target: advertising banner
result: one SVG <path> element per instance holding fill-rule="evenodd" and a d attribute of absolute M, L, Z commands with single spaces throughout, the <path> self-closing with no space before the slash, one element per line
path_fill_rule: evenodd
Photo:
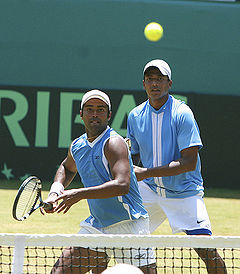
<path fill-rule="evenodd" d="M 52 180 L 59 165 L 66 155 L 72 141 L 85 132 L 84 126 L 79 114 L 81 98 L 88 89 L 69 89 L 25 87 L 1 87 L 0 92 L 0 180 L 22 180 L 30 175 L 35 175 L 46 181 Z M 240 115 L 240 96 L 232 96 L 203 95 L 195 93 L 173 93 L 173 96 L 186 102 L 192 109 L 199 126 L 204 147 L 200 151 L 202 166 L 202 171 L 205 187 L 225 187 L 234 188 L 239 188 L 237 160 L 239 155 L 239 141 L 240 131 L 238 119 Z M 112 103 L 112 115 L 109 125 L 125 138 L 126 135 L 127 116 L 134 107 L 146 100 L 145 90 L 139 91 L 103 90 L 110 95 Z M 229 150 L 234 145 L 237 149 Z"/>
<path fill-rule="evenodd" d="M 0 179 L 18 179 L 22 180 L 29 175 L 36 175 L 43 179 L 51 180 L 59 164 L 63 160 L 72 141 L 85 132 L 83 123 L 79 115 L 81 99 L 86 90 L 71 90 L 53 89 L 43 90 L 36 88 L 22 88 L 12 89 L 0 89 L 0 109 L 1 113 L 0 126 L 1 149 L 0 174 Z M 128 113 L 138 104 L 147 99 L 144 91 L 140 92 L 107 91 L 112 101 L 112 117 L 109 124 L 120 134 L 124 137 L 126 136 L 126 123 Z"/>

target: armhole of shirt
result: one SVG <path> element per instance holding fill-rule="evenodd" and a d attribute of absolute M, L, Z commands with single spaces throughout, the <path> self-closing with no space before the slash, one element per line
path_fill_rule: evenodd
<path fill-rule="evenodd" d="M 71 144 L 69 149 L 70 151 L 70 153 L 73 159 L 74 159 L 73 152 L 72 154 L 72 149 L 73 143 L 79 138 L 77 138 L 73 140 Z"/>
<path fill-rule="evenodd" d="M 107 141 L 109 140 L 111 136 L 110 136 L 105 140 L 104 140 L 102 148 L 102 160 L 103 164 L 109 175 L 109 177 L 112 177 L 110 172 L 108 163 L 107 159 L 105 155 L 104 149 Z"/>
<path fill-rule="evenodd" d="M 112 178 L 108 163 L 108 161 L 105 155 L 104 150 L 106 143 L 110 138 L 119 137 L 123 140 L 125 144 L 128 151 L 128 155 L 130 155 L 130 152 L 127 144 L 123 137 L 119 135 L 114 135 L 116 136 L 110 136 L 105 140 L 104 140 L 102 148 L 102 161 L 104 165 L 104 166 L 108 173 L 110 177 L 111 178 Z"/>

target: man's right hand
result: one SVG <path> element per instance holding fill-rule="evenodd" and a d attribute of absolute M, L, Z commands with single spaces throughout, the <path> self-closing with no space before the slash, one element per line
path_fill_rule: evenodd
<path fill-rule="evenodd" d="M 136 175 L 137 179 L 137 181 L 141 181 L 146 178 L 147 178 L 146 175 L 147 168 L 144 168 L 137 166 L 134 165 L 133 168 L 134 166 L 134 171 Z"/>
<path fill-rule="evenodd" d="M 53 208 L 50 210 L 44 209 L 43 207 L 41 208 L 40 209 L 41 214 L 44 215 L 46 214 L 44 213 L 54 213 L 55 211 L 56 206 L 57 208 L 58 202 L 55 201 L 58 196 L 56 193 L 52 192 L 52 194 L 51 192 L 46 200 L 44 200 L 44 202 L 53 204 Z"/>

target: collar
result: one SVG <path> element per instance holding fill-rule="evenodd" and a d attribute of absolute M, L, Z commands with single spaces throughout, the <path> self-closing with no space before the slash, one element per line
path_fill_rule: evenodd
<path fill-rule="evenodd" d="M 98 142 L 109 129 L 111 127 L 107 126 L 107 128 L 96 138 L 93 142 L 89 142 L 87 139 L 87 133 L 86 136 L 86 140 L 88 144 L 91 148 Z"/>
<path fill-rule="evenodd" d="M 171 100 L 172 100 L 172 96 L 170 94 L 168 98 L 168 99 L 164 105 L 159 109 L 157 110 L 153 107 L 151 106 L 149 101 L 148 99 L 148 104 L 151 110 L 152 111 L 156 113 L 160 113 L 165 111 L 165 110 L 168 106 L 169 105 Z"/>

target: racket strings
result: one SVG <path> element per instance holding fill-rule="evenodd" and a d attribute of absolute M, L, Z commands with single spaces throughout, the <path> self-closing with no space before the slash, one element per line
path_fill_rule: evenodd
<path fill-rule="evenodd" d="M 27 215 L 34 207 L 37 201 L 39 196 L 39 192 L 38 183 L 35 181 L 29 181 L 24 187 L 22 192 L 19 198 L 16 211 L 16 217 L 20 219 Z"/>

